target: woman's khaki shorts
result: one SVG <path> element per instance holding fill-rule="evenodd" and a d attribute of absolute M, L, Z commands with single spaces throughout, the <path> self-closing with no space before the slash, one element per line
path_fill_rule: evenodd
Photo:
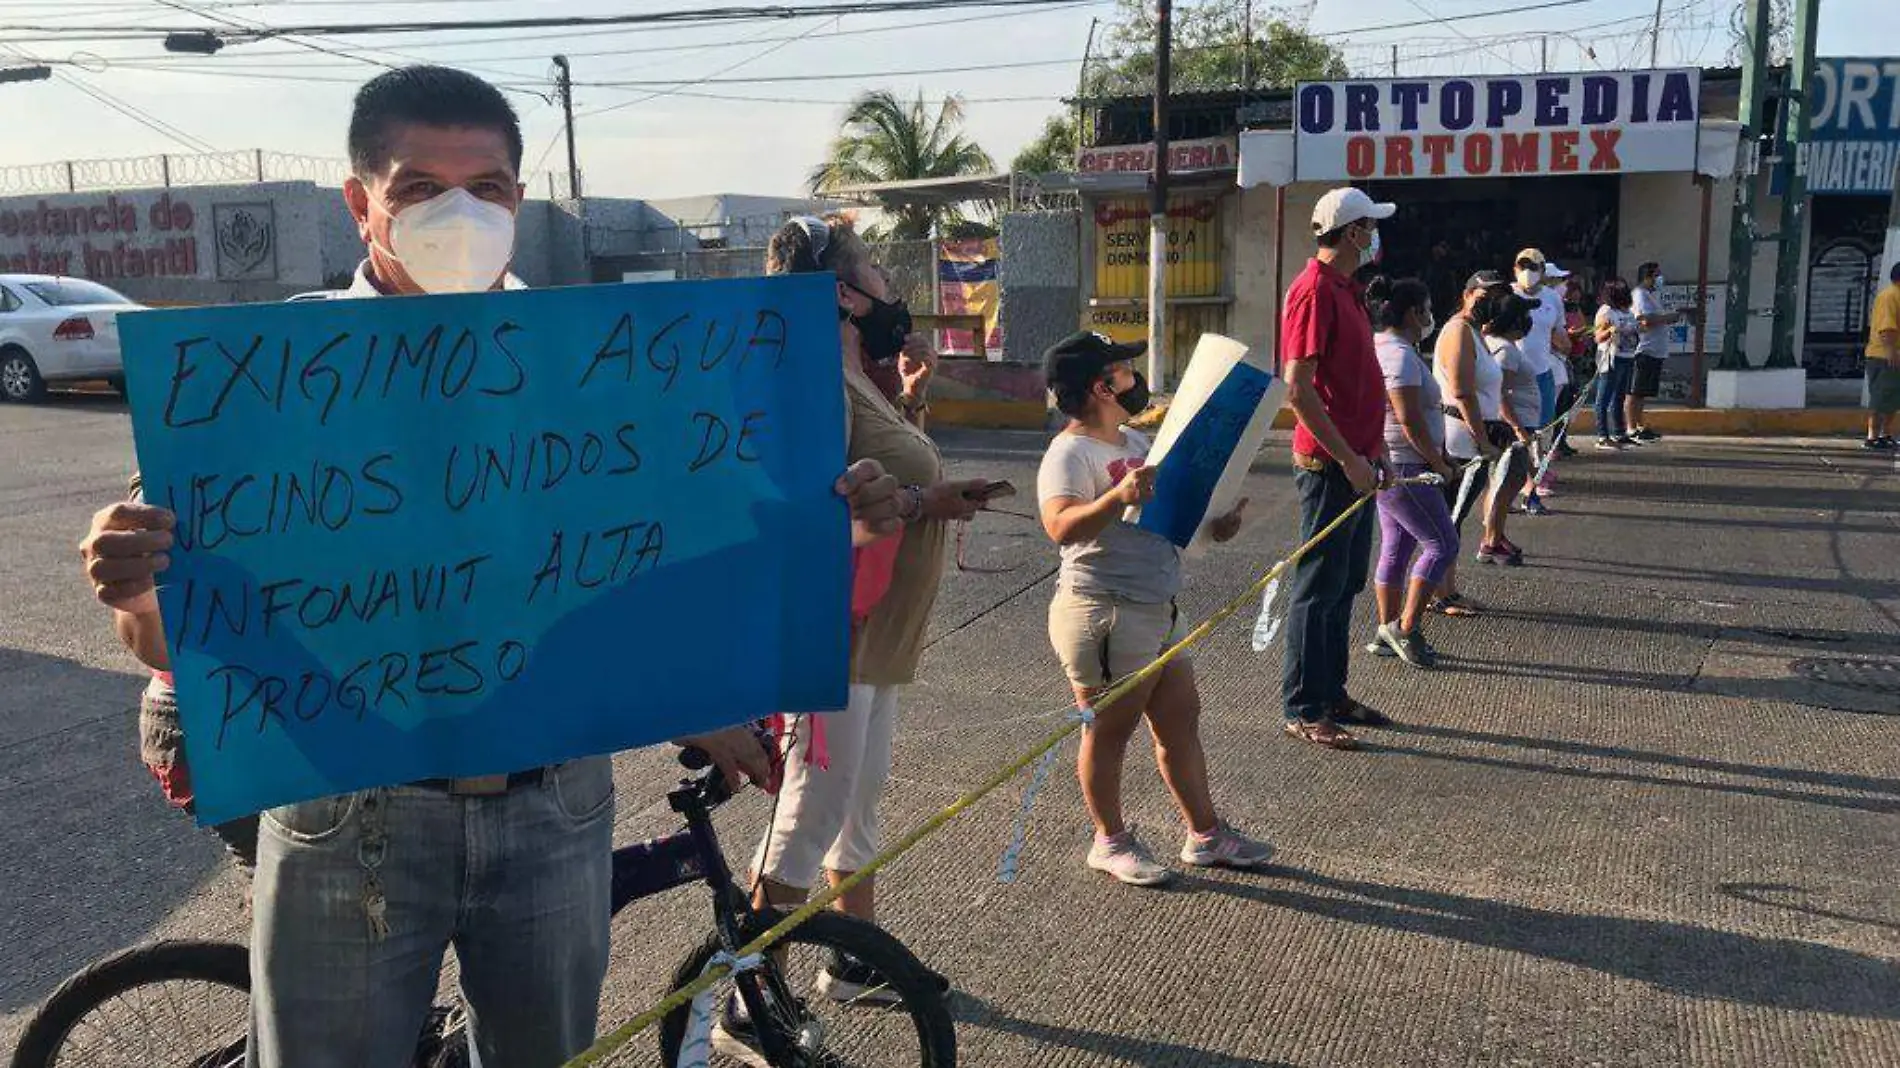
<path fill-rule="evenodd" d="M 1149 604 L 1120 601 L 1058 589 L 1049 609 L 1049 631 L 1051 642 L 1072 684 L 1090 689 L 1103 687 L 1150 664 L 1176 640 L 1177 611 L 1173 602 Z"/>

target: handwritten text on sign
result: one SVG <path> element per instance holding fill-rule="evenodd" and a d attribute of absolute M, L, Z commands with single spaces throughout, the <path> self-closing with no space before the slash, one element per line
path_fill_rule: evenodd
<path fill-rule="evenodd" d="M 1298 180 L 1351 180 L 1689 171 L 1695 163 L 1699 109 L 1699 71 L 1687 69 L 1470 78 L 1376 80 L 1301 84 L 1297 89 L 1296 164 Z"/>
<path fill-rule="evenodd" d="M 177 513 L 177 545 L 160 593 L 202 821 L 215 821 L 285 802 L 425 778 L 494 774 L 658 741 L 770 713 L 843 707 L 846 687 L 849 543 L 846 512 L 831 485 L 844 466 L 841 362 L 830 278 L 817 276 L 154 312 L 123 318 L 133 417 L 147 500 Z"/>

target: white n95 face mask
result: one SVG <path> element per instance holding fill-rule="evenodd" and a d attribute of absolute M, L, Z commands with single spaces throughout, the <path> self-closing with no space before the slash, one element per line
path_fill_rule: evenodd
<path fill-rule="evenodd" d="M 431 294 L 485 291 L 493 287 L 510 263 L 515 236 L 515 216 L 505 208 L 477 198 L 459 186 L 403 210 L 394 216 L 390 230 L 391 253 L 418 287 Z"/>

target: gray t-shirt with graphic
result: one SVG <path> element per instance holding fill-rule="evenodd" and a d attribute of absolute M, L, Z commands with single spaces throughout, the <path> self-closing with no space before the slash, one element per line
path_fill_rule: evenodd
<path fill-rule="evenodd" d="M 1138 603 L 1166 603 L 1181 589 L 1181 551 L 1164 537 L 1125 522 L 1119 516 L 1094 539 L 1061 546 L 1059 584 L 1071 592 Z M 1133 430 L 1122 430 L 1123 442 L 1117 445 L 1074 433 L 1060 433 L 1051 444 L 1040 466 L 1037 485 L 1039 507 L 1057 498 L 1069 498 L 1091 504 L 1115 488 L 1128 471 L 1144 462 L 1150 448 L 1147 438 Z"/>

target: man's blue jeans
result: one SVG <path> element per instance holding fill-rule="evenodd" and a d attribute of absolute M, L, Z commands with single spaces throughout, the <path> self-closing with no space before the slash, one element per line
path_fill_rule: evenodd
<path fill-rule="evenodd" d="M 549 768 L 542 781 L 490 796 L 451 796 L 448 791 L 415 785 L 373 790 L 271 809 L 261 819 L 251 961 L 253 989 L 249 1068 L 403 1068 L 409 1064 L 437 988 L 445 949 L 454 946 L 478 1064 L 493 1068 L 554 1068 L 586 1048 L 595 1036 L 599 997 L 608 962 L 613 792 L 610 760 L 598 756 Z"/>
<path fill-rule="evenodd" d="M 1286 718 L 1318 722 L 1345 699 L 1351 642 L 1350 632 L 1354 599 L 1366 587 L 1373 527 L 1371 506 L 1363 507 L 1332 534 L 1301 558 L 1294 568 L 1287 619 L 1283 675 L 1283 694 Z M 1296 468 L 1293 476 L 1300 499 L 1300 539 L 1305 542 L 1345 511 L 1358 497 L 1340 466 L 1330 462 L 1321 473 Z"/>

